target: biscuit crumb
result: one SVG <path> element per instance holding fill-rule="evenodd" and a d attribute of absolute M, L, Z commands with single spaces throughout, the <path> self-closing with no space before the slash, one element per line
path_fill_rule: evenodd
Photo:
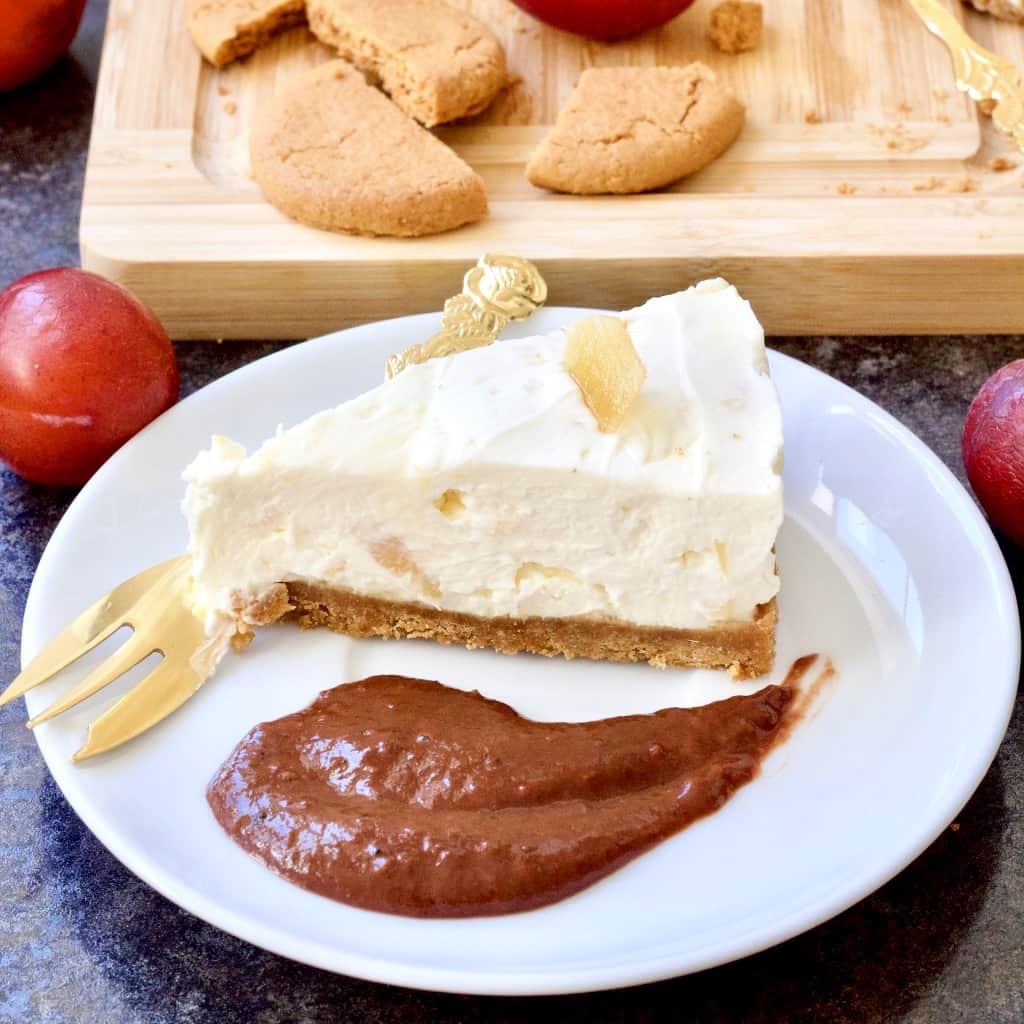
<path fill-rule="evenodd" d="M 819 113 L 815 107 L 811 107 L 806 109 L 803 115 L 804 122 L 808 124 L 815 124 L 819 123 L 820 119 Z"/>
<path fill-rule="evenodd" d="M 904 124 L 880 125 L 868 123 L 867 127 L 870 133 L 881 140 L 885 147 L 891 150 L 907 153 L 916 151 L 924 147 L 932 140 L 932 136 L 913 135 Z"/>
<path fill-rule="evenodd" d="M 940 123 L 947 125 L 951 125 L 951 117 L 946 113 L 940 110 L 935 116 L 935 120 Z"/>
<path fill-rule="evenodd" d="M 993 172 L 1002 172 L 1011 170 L 1017 167 L 1016 162 L 1008 158 L 1000 156 L 990 160 L 989 167 Z"/>
<path fill-rule="evenodd" d="M 960 824 L 957 822 L 952 822 L 949 827 L 952 832 L 957 832 L 960 828 Z"/>
<path fill-rule="evenodd" d="M 925 180 L 914 184 L 913 190 L 919 192 L 930 192 L 942 187 L 945 180 L 934 176 L 931 176 Z"/>
<path fill-rule="evenodd" d="M 239 653 L 245 650 L 255 637 L 253 631 L 246 631 L 244 632 L 238 632 L 233 635 L 230 641 L 230 645 L 233 651 Z"/>
<path fill-rule="evenodd" d="M 841 182 L 836 187 L 837 194 L 842 195 L 854 195 L 857 191 L 857 187 L 851 183 L 847 182 Z"/>
<path fill-rule="evenodd" d="M 972 192 L 976 190 L 977 184 L 976 180 L 968 176 L 950 180 L 946 189 L 947 192 L 960 194 Z"/>
<path fill-rule="evenodd" d="M 991 99 L 984 99 L 978 102 L 978 107 L 983 115 L 991 117 L 997 103 Z"/>
<path fill-rule="evenodd" d="M 233 101 L 229 101 L 224 103 L 223 108 L 224 112 L 229 115 L 234 115 L 237 111 L 237 104 Z"/>
<path fill-rule="evenodd" d="M 763 10 L 760 3 L 747 0 L 725 0 L 712 11 L 708 34 L 713 44 L 724 53 L 733 54 L 754 50 L 760 45 L 763 31 Z"/>
<path fill-rule="evenodd" d="M 902 100 L 897 106 L 897 110 L 902 113 L 911 113 L 913 109 L 912 105 L 908 101 Z"/>
<path fill-rule="evenodd" d="M 948 99 L 949 95 L 948 91 L 944 88 L 939 87 L 932 90 L 932 96 L 941 103 Z"/>
<path fill-rule="evenodd" d="M 217 89 L 217 93 L 221 96 L 225 96 L 229 95 L 229 90 L 222 84 L 218 84 Z"/>

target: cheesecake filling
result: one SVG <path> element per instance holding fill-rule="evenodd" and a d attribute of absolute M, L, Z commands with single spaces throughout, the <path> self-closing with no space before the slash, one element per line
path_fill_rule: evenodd
<path fill-rule="evenodd" d="M 762 328 L 734 288 L 716 279 L 620 315 L 645 370 L 644 383 L 617 431 L 603 433 L 564 363 L 568 332 L 508 341 L 415 365 L 375 389 L 279 434 L 250 456 L 231 440 L 217 437 L 186 471 L 186 499 L 197 606 L 207 615 L 210 631 L 221 632 L 281 582 L 300 581 L 396 601 L 412 601 L 482 617 L 587 617 L 669 628 L 702 628 L 752 617 L 778 593 L 773 546 L 782 518 L 782 425 L 777 396 L 767 371 Z"/>

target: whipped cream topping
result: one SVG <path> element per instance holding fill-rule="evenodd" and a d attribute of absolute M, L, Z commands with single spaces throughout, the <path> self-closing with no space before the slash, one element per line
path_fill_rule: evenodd
<path fill-rule="evenodd" d="M 188 467 L 184 509 L 189 522 L 198 602 L 215 630 L 276 583 L 299 580 L 483 616 L 594 616 L 653 626 L 704 628 L 724 621 L 748 618 L 779 589 L 772 547 L 782 518 L 782 427 L 777 395 L 768 374 L 762 330 L 748 304 L 725 281 L 711 280 L 621 314 L 647 378 L 620 431 L 603 435 L 563 363 L 566 331 L 508 341 L 411 366 L 389 382 L 274 437 L 249 457 L 236 443 L 220 437 Z"/>

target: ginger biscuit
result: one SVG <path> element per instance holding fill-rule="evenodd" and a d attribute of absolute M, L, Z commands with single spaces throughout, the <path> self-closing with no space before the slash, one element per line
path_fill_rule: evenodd
<path fill-rule="evenodd" d="M 252 133 L 250 147 L 253 174 L 268 200 L 285 214 L 313 227 L 370 235 L 417 236 L 441 232 L 482 219 L 487 211 L 486 192 L 481 178 L 449 148 L 405 114 L 345 61 L 338 59 L 296 76 L 259 117 Z"/>
<path fill-rule="evenodd" d="M 708 67 L 696 62 L 686 67 L 640 67 L 593 68 L 585 70 L 566 106 L 560 112 L 554 127 L 529 160 L 526 174 L 532 184 L 557 191 L 578 194 L 623 194 L 641 192 L 665 186 L 706 166 L 727 149 L 739 132 L 745 118 L 745 107 Z"/>
<path fill-rule="evenodd" d="M 264 44 L 274 35 L 305 20 L 305 0 L 186 0 L 187 25 L 195 43 L 209 62 L 220 67 L 251 53 Z"/>
<path fill-rule="evenodd" d="M 485 108 L 508 81 L 502 45 L 489 29 L 475 18 L 438 0 L 307 0 L 310 29 L 323 42 L 337 49 L 342 56 L 379 83 L 401 109 L 427 127 L 478 113 Z"/>

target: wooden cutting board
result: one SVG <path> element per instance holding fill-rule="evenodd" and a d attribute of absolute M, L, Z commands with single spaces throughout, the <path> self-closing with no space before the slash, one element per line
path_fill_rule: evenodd
<path fill-rule="evenodd" d="M 483 116 L 438 131 L 486 180 L 492 210 L 485 222 L 440 236 L 411 240 L 359 238 L 323 232 L 294 223 L 264 202 L 248 171 L 247 140 L 251 119 L 287 77 L 332 55 L 303 28 L 293 30 L 247 60 L 219 71 L 202 61 L 185 28 L 184 0 L 111 0 L 84 191 L 81 226 L 82 264 L 125 283 L 153 307 L 173 336 L 184 338 L 301 338 L 358 322 L 439 308 L 483 251 L 508 252 L 534 259 L 549 282 L 550 303 L 623 308 L 713 274 L 727 276 L 750 298 L 770 334 L 1024 331 L 1024 169 L 991 170 L 995 156 L 1024 161 L 955 88 L 948 56 L 903 0 L 764 0 L 767 33 L 759 51 L 738 56 L 720 55 L 705 38 L 714 0 L 703 0 L 660 31 L 617 44 L 597 44 L 546 28 L 504 0 L 463 0 L 500 35 L 517 80 Z M 725 158 L 669 191 L 630 197 L 563 197 L 535 189 L 524 179 L 523 166 L 585 66 L 626 64 L 684 64 L 696 58 L 712 64 L 748 103 L 748 126 Z M 956 0 L 946 0 L 978 41 L 1024 66 L 1024 30 L 968 11 Z"/>

